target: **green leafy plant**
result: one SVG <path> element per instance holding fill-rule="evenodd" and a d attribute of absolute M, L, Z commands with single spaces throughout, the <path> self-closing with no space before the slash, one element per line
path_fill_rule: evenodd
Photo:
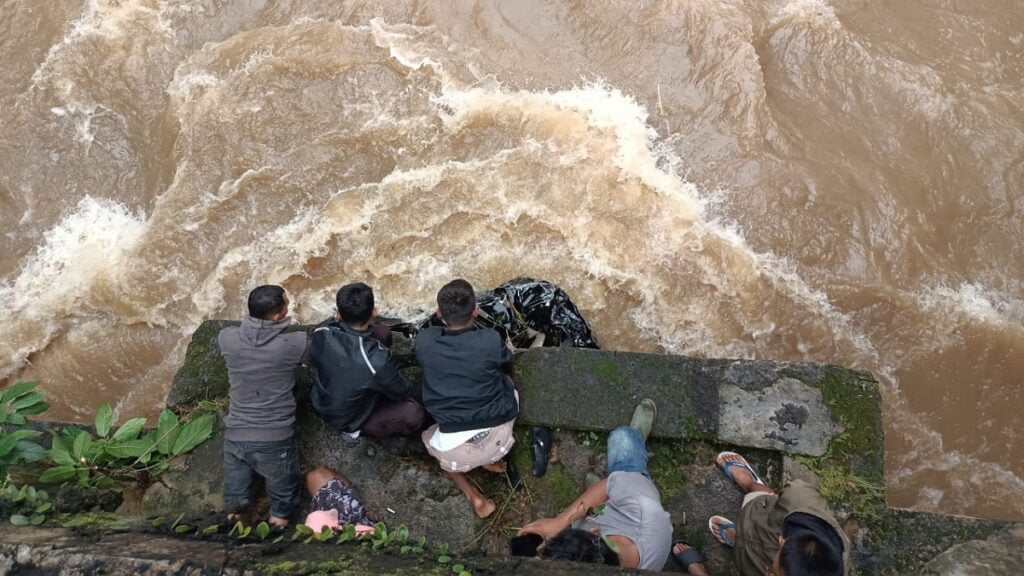
<path fill-rule="evenodd" d="M 10 517 L 10 522 L 16 526 L 41 525 L 46 519 L 45 513 L 53 507 L 49 495 L 45 491 L 37 490 L 33 486 L 24 485 L 19 488 L 12 483 L 5 483 L 0 495 L 11 504 L 10 508 L 16 511 Z"/>
<path fill-rule="evenodd" d="M 314 532 L 309 526 L 303 524 L 299 524 L 295 526 L 294 532 L 292 536 L 291 541 L 295 541 L 301 538 L 305 537 L 307 538 L 306 543 L 310 542 Z"/>
<path fill-rule="evenodd" d="M 441 544 L 438 551 L 437 562 L 440 564 L 447 564 L 452 562 L 452 558 L 449 554 L 448 545 L 446 544 Z"/>
<path fill-rule="evenodd" d="M 28 416 L 37 415 L 47 410 L 49 406 L 43 399 L 43 395 L 35 390 L 39 383 L 35 381 L 16 383 L 0 392 L 0 424 L 4 424 L 0 429 L 0 481 L 6 481 L 10 466 L 22 462 L 35 462 L 45 458 L 46 450 L 30 440 L 41 435 L 38 431 L 22 429 L 28 422 Z"/>
<path fill-rule="evenodd" d="M 255 529 L 256 535 L 259 540 L 265 540 L 270 533 L 270 525 L 266 522 L 260 522 Z"/>
<path fill-rule="evenodd" d="M 351 524 L 347 524 L 341 531 L 336 541 L 339 544 L 347 542 L 356 540 L 357 536 L 355 529 L 355 526 Z"/>
<path fill-rule="evenodd" d="M 39 479 L 45 483 L 55 483 L 75 479 L 82 486 L 108 487 L 116 481 L 147 481 L 167 470 L 173 458 L 191 451 L 212 435 L 215 417 L 211 414 L 201 414 L 182 422 L 174 412 L 165 409 L 160 414 L 155 429 L 143 434 L 147 419 L 132 417 L 114 430 L 115 418 L 112 409 L 107 403 L 98 408 L 94 423 L 96 434 L 72 427 L 65 428 L 61 433 L 51 432 L 53 439 L 49 456 L 54 465 L 43 472 Z"/>

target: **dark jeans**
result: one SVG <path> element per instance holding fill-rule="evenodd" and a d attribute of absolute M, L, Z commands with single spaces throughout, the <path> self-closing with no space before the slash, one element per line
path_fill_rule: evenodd
<path fill-rule="evenodd" d="M 271 502 L 270 515 L 287 520 L 291 515 L 297 502 L 299 486 L 299 474 L 294 439 L 263 442 L 239 442 L 225 439 L 223 447 L 224 479 L 224 509 L 230 513 L 239 511 L 250 506 L 253 477 L 254 472 L 264 479 L 267 494 Z"/>
<path fill-rule="evenodd" d="M 420 403 L 413 399 L 394 400 L 385 398 L 380 398 L 373 412 L 360 429 L 361 433 L 367 436 L 377 438 L 410 435 L 422 429 L 425 421 L 426 415 L 424 408 Z"/>

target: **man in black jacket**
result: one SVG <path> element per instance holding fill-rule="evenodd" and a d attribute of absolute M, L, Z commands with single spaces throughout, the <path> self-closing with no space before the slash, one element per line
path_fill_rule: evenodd
<path fill-rule="evenodd" d="M 511 369 L 513 354 L 495 330 L 474 328 L 474 321 L 478 313 L 473 287 L 466 281 L 459 278 L 442 287 L 437 296 L 438 307 L 437 315 L 447 326 L 424 328 L 416 337 L 416 356 L 423 369 L 423 394 L 425 408 L 438 423 L 424 431 L 422 438 L 426 447 L 469 500 L 478 516 L 484 518 L 495 511 L 495 503 L 481 494 L 478 488 L 468 480 L 464 473 L 478 467 L 500 473 L 506 472 L 507 463 L 503 461 L 514 443 L 513 426 L 518 413 L 518 398 L 511 380 L 504 373 Z"/>
<path fill-rule="evenodd" d="M 314 408 L 330 424 L 354 438 L 363 434 L 373 437 L 384 437 L 410 434 L 423 427 L 425 416 L 424 408 L 410 396 L 411 386 L 401 374 L 390 354 L 391 330 L 373 319 L 377 316 L 372 288 L 363 283 L 344 285 L 336 294 L 336 316 L 314 329 L 310 351 L 314 378 L 311 397 Z"/>

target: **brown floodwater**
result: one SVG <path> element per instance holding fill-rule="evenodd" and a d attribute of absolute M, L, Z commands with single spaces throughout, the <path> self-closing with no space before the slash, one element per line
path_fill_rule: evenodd
<path fill-rule="evenodd" d="M 8 314 L 0 329 L 0 379 L 40 378 L 58 417 L 73 418 L 113 401 L 122 415 L 155 413 L 193 330 L 203 319 L 240 317 L 249 288 L 269 281 L 287 286 L 299 321 L 314 322 L 331 312 L 333 291 L 342 283 L 361 279 L 375 286 L 383 312 L 412 319 L 429 308 L 438 286 L 456 275 L 488 288 L 520 274 L 544 278 L 569 290 L 605 347 L 649 352 L 838 363 L 875 373 L 885 394 L 888 498 L 894 506 L 1024 520 L 1024 100 L 1024 3 L 1016 0 L 736 0 L 597 2 L 536 0 L 371 2 L 236 0 L 0 0 L 0 298 Z"/>

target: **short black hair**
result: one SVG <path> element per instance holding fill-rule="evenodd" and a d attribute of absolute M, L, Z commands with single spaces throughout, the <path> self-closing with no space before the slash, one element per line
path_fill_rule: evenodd
<path fill-rule="evenodd" d="M 599 542 L 601 538 L 587 531 L 573 528 L 567 528 L 552 538 L 546 541 L 541 551 L 541 558 L 556 559 L 590 563 L 600 563 L 604 562 Z"/>
<path fill-rule="evenodd" d="M 779 554 L 779 560 L 780 566 L 787 576 L 843 576 L 843 566 L 842 553 L 832 544 L 822 539 L 816 534 L 808 530 L 800 530 L 786 538 Z"/>
<path fill-rule="evenodd" d="M 343 322 L 352 325 L 361 325 L 370 320 L 375 304 L 373 291 L 371 287 L 362 282 L 343 285 L 336 294 L 336 306 Z"/>
<path fill-rule="evenodd" d="M 272 315 L 282 309 L 285 304 L 285 291 L 281 286 L 275 285 L 261 285 L 252 290 L 248 297 L 248 311 L 250 316 L 259 319 L 267 319 Z"/>
<path fill-rule="evenodd" d="M 472 317 L 472 313 L 476 306 L 476 300 L 474 290 L 471 284 L 463 279 L 456 279 L 443 286 L 437 294 L 437 303 L 444 321 L 450 325 L 462 325 L 468 322 Z"/>

